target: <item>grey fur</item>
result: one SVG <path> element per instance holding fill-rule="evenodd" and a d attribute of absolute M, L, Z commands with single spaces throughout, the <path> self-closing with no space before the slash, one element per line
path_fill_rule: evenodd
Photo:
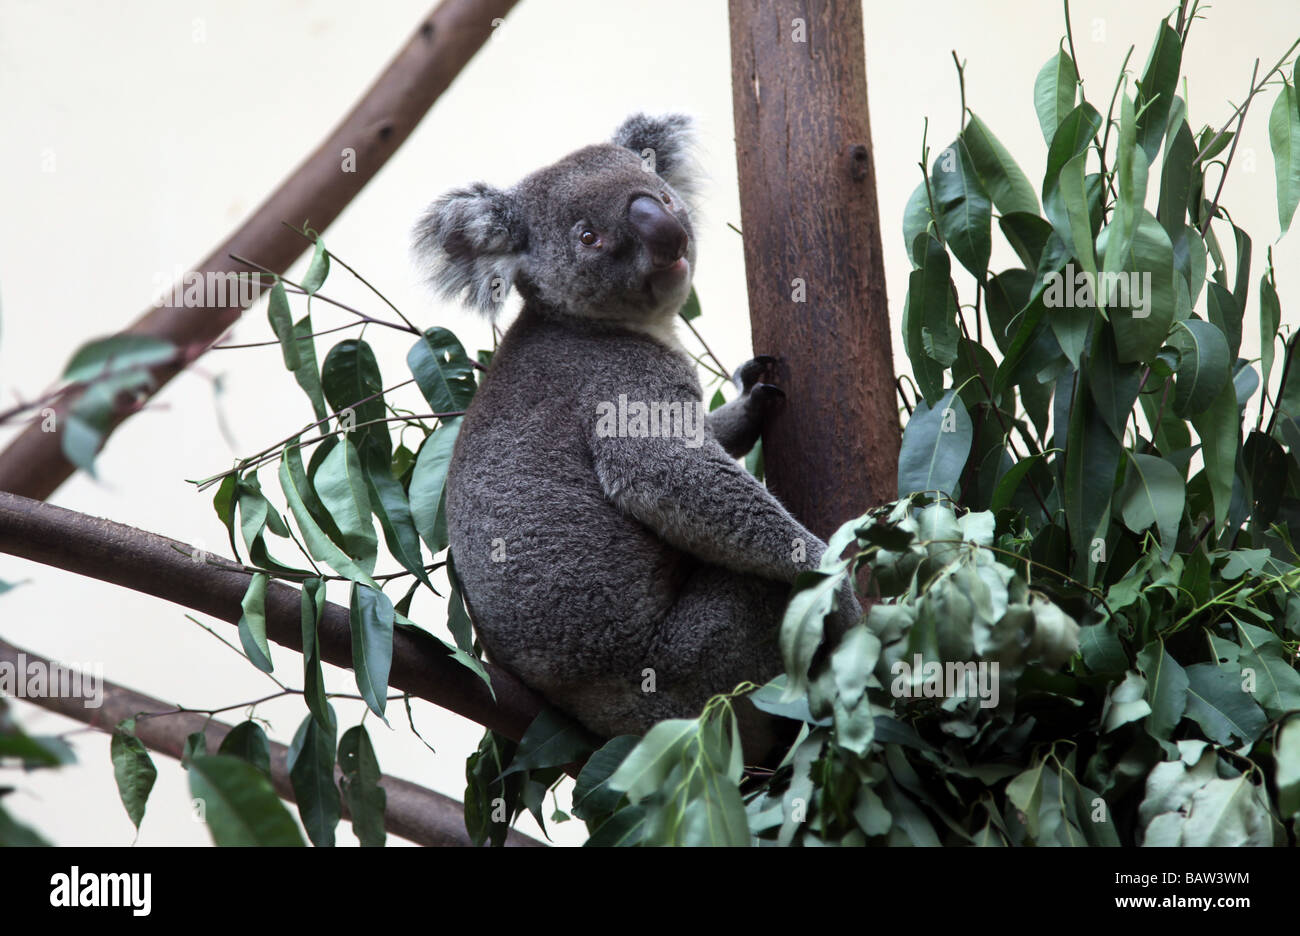
<path fill-rule="evenodd" d="M 748 680 L 763 682 L 781 670 L 777 633 L 791 584 L 800 571 L 816 567 L 826 548 L 733 458 L 752 446 L 766 409 L 780 392 L 755 381 L 762 368 L 741 368 L 742 395 L 705 420 L 694 362 L 673 337 L 672 324 L 687 294 L 695 257 L 688 205 L 675 197 L 668 208 L 687 233 L 685 285 L 650 289 L 651 257 L 627 219 L 631 198 L 678 192 L 678 184 L 645 171 L 629 147 L 650 140 L 660 148 L 658 166 L 671 174 L 686 128 L 679 117 L 660 122 L 635 116 L 618 131 L 617 143 L 587 147 L 526 178 L 507 193 L 479 186 L 436 201 L 416 230 L 445 290 L 483 296 L 483 275 L 507 269 L 525 299 L 463 421 L 449 470 L 446 509 L 451 548 L 479 635 L 491 658 L 594 731 L 606 736 L 644 732 L 658 719 L 695 715 L 710 696 Z M 623 434 L 609 432 L 615 412 L 652 404 L 679 417 L 667 436 L 637 434 L 642 425 L 628 418 Z M 861 613 L 848 589 L 841 597 L 840 627 Z M 577 230 L 600 231 L 602 248 L 583 251 Z"/>

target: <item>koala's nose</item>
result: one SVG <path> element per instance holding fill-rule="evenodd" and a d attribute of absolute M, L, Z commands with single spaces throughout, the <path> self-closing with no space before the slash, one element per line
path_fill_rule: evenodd
<path fill-rule="evenodd" d="M 632 201 L 629 208 L 629 220 L 634 230 L 651 253 L 652 262 L 656 268 L 669 267 L 685 254 L 688 238 L 685 229 L 663 206 L 658 200 L 648 196 L 639 196 Z"/>

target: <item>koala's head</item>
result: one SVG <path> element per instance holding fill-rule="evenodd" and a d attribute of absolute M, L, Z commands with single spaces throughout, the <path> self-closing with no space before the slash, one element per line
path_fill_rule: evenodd
<path fill-rule="evenodd" d="M 557 312 L 582 317 L 638 322 L 675 315 L 688 296 L 696 255 L 688 201 L 697 179 L 689 158 L 690 120 L 678 115 L 657 118 L 635 115 L 622 124 L 611 142 L 582 148 L 505 190 L 480 184 L 450 192 L 433 203 L 414 228 L 414 248 L 418 259 L 427 267 L 430 283 L 445 296 L 459 298 L 495 316 L 513 285 L 525 299 Z"/>

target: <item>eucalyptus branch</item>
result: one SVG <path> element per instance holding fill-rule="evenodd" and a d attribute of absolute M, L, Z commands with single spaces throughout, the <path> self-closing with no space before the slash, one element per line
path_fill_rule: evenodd
<path fill-rule="evenodd" d="M 1086 585 L 1068 574 L 1039 561 L 1004 548 L 987 545 L 967 540 L 935 539 L 931 540 L 916 541 L 915 545 L 939 544 L 944 545 L 961 545 L 983 549 L 1008 557 L 1014 560 L 1052 573 L 1083 591 L 1087 592 L 1097 599 L 1106 610 L 1108 617 L 1113 617 L 1114 613 L 1109 606 L 1100 587 Z"/>
<path fill-rule="evenodd" d="M 325 253 L 333 261 L 339 264 L 364 285 L 388 306 L 402 321 L 410 331 L 420 334 L 419 330 L 410 321 L 388 298 L 355 270 L 332 251 L 326 248 Z M 316 238 L 307 232 L 306 225 L 302 231 L 285 222 L 281 222 L 289 229 L 309 240 L 314 242 Z"/>
<path fill-rule="evenodd" d="M 464 806 L 449 797 L 386 773 L 378 778 L 385 792 L 384 825 L 388 832 L 419 844 L 437 846 L 467 846 L 472 844 L 465 829 Z M 125 719 L 166 708 L 168 703 L 107 680 L 102 680 L 103 706 L 89 709 L 84 699 L 74 694 L 53 693 L 27 699 L 30 703 L 87 725 L 88 729 L 107 733 Z M 167 718 L 149 717 L 136 721 L 135 735 L 149 750 L 180 761 L 186 751 L 188 738 L 195 733 L 202 733 L 207 751 L 217 751 L 234 726 L 200 714 L 181 712 Z M 289 776 L 286 746 L 272 740 L 269 745 L 271 782 L 278 797 L 292 803 L 298 799 Z M 0 640 L 0 661 L 14 666 L 38 663 L 49 672 L 68 669 L 36 653 Z M 538 845 L 543 844 L 512 830 L 507 837 L 507 845 Z M 340 802 L 343 819 L 352 818 L 347 797 Z M 332 781 L 337 783 L 341 773 L 336 766 Z"/>
<path fill-rule="evenodd" d="M 1200 236 L 1204 238 L 1209 229 L 1216 212 L 1230 166 L 1241 137 L 1241 132 L 1248 109 L 1249 102 L 1254 96 L 1253 92 L 1247 98 L 1245 107 L 1241 109 L 1236 132 L 1233 136 L 1228 156 L 1221 171 L 1219 183 L 1213 200 L 1210 205 L 1200 231 Z M 1254 85 L 1259 66 L 1259 59 L 1256 58 L 1252 75 L 1252 87 Z"/>
<path fill-rule="evenodd" d="M 223 637 L 211 627 L 187 612 L 184 617 L 208 633 L 243 659 L 247 659 L 245 652 Z M 271 673 L 259 670 L 282 690 L 287 692 L 290 688 Z"/>
<path fill-rule="evenodd" d="M 711 358 L 721 372 L 719 375 L 729 381 L 731 372 L 713 352 L 707 343 L 691 321 L 682 319 L 695 337 L 700 343 L 708 357 Z"/>
<path fill-rule="evenodd" d="M 1127 79 L 1127 65 L 1136 46 L 1130 45 L 1125 56 L 1109 103 L 1101 145 L 1099 150 L 1100 172 L 1102 178 L 1107 180 L 1107 160 L 1108 142 L 1113 122 L 1113 113 L 1115 104 L 1119 94 Z M 1107 206 L 1103 205 L 1103 213 Z"/>
<path fill-rule="evenodd" d="M 213 345 L 211 350 L 224 350 L 247 349 L 274 346 L 278 346 L 282 343 L 277 339 L 273 340 L 238 344 L 227 344 Z M 367 323 L 362 321 L 348 323 L 328 329 L 301 336 L 294 340 L 312 339 L 344 330 L 360 326 L 364 327 Z M 294 291 L 300 294 L 306 294 L 301 291 Z"/>
<path fill-rule="evenodd" d="M 192 481 L 200 491 L 234 473 L 243 471 L 247 464 L 283 447 L 306 432 L 331 420 L 339 417 L 344 410 L 351 409 L 414 382 L 414 378 L 407 379 L 354 402 L 342 410 L 337 411 L 324 418 L 308 424 L 296 432 L 241 461 L 236 467 L 200 481 Z"/>
<path fill-rule="evenodd" d="M 294 436 L 286 440 L 279 448 L 254 456 L 254 461 L 241 463 L 241 465 L 222 474 L 199 482 L 199 490 L 203 490 L 222 478 L 231 474 L 256 469 L 276 460 L 283 455 L 283 451 L 291 445 L 297 449 L 317 444 L 341 433 L 348 433 L 367 426 L 400 422 L 410 423 L 420 419 L 434 419 L 443 420 L 465 415 L 464 410 L 439 413 L 420 414 L 416 416 L 401 416 L 385 417 L 368 420 L 347 426 L 341 425 L 333 429 L 323 430 L 320 435 L 293 443 Z"/>
<path fill-rule="evenodd" d="M 1199 165 L 1227 131 L 1234 121 L 1249 105 L 1254 96 L 1261 92 L 1273 75 L 1283 68 L 1291 55 L 1300 45 L 1300 39 L 1296 39 L 1274 66 L 1256 83 L 1252 80 L 1252 87 L 1245 101 L 1235 109 L 1225 122 L 1223 126 L 1198 153 L 1192 163 L 1193 167 Z"/>
<path fill-rule="evenodd" d="M 1063 0 L 1064 15 L 1067 39 L 1070 51 L 1070 55 L 1075 67 L 1076 83 L 1080 90 L 1081 99 L 1083 99 L 1083 83 L 1079 66 L 1079 60 L 1074 46 L 1071 20 L 1069 4 L 1069 0 Z"/>
<path fill-rule="evenodd" d="M 311 293 L 303 288 L 300 283 L 292 281 L 268 268 L 231 252 L 230 258 L 272 276 L 285 283 L 295 286 L 300 294 L 305 294 L 319 299 L 353 314 L 361 321 L 368 324 L 374 324 L 400 331 L 421 335 L 419 331 L 412 326 L 406 326 L 373 317 L 339 301 L 331 299 L 319 293 Z"/>
<path fill-rule="evenodd" d="M 959 134 L 964 130 L 967 116 L 966 91 L 964 77 L 964 69 L 965 63 L 958 59 L 956 51 L 952 49 L 951 54 L 958 74 L 961 108 L 958 129 Z"/>

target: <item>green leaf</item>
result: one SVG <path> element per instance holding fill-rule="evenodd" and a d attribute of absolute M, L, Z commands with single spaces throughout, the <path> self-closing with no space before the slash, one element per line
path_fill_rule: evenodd
<path fill-rule="evenodd" d="M 339 574 L 354 581 L 373 585 L 370 573 L 357 564 L 332 542 L 313 517 L 304 500 L 304 492 L 310 492 L 310 488 L 303 470 L 296 437 L 286 448 L 279 468 L 279 481 L 287 503 L 297 522 L 309 554 L 318 561 L 325 562 Z"/>
<path fill-rule="evenodd" d="M 1280 300 L 1277 293 L 1271 263 L 1260 279 L 1260 325 L 1262 384 L 1268 388 L 1275 356 L 1275 343 L 1281 320 Z"/>
<path fill-rule="evenodd" d="M 919 402 L 904 431 L 898 466 L 898 483 L 899 497 L 922 491 L 940 491 L 951 495 L 956 489 L 971 449 L 973 429 L 969 414 L 957 399 L 955 389 L 947 391 L 932 409 L 925 400 Z"/>
<path fill-rule="evenodd" d="M 1007 150 L 977 115 L 971 113 L 962 135 L 974 167 L 999 212 L 1004 215 L 1021 212 L 1037 216 L 1039 209 L 1039 203 L 1033 186 Z"/>
<path fill-rule="evenodd" d="M 992 497 L 989 509 L 995 514 L 1011 505 L 1014 497 L 1030 471 L 1045 459 L 1045 453 L 1039 452 L 1025 458 L 1017 460 L 1014 464 L 999 481 Z"/>
<path fill-rule="evenodd" d="M 1270 114 L 1269 123 L 1269 138 L 1275 164 L 1277 205 L 1281 234 L 1288 230 L 1300 200 L 1300 107 L 1297 102 L 1297 88 L 1283 77 L 1283 86 Z"/>
<path fill-rule="evenodd" d="M 145 746 L 135 734 L 135 718 L 121 721 L 114 729 L 111 737 L 110 752 L 116 783 L 121 801 L 132 823 L 138 830 L 144 815 L 149 795 L 156 779 L 157 772 Z"/>
<path fill-rule="evenodd" d="M 926 334 L 930 335 L 930 344 L 933 349 L 936 336 L 945 336 L 941 344 L 956 346 L 956 309 L 953 298 L 950 275 L 950 262 L 947 252 L 934 237 L 922 233 L 913 247 L 913 256 L 918 258 L 918 268 L 911 273 L 903 318 L 904 344 L 919 388 L 927 401 L 933 403 L 943 395 L 943 377 L 944 365 L 934 359 L 927 350 Z"/>
<path fill-rule="evenodd" d="M 1124 672 L 1129 666 L 1129 655 L 1115 632 L 1114 623 L 1104 621 L 1098 623 L 1081 627 L 1079 633 L 1079 647 L 1084 663 L 1093 673 L 1106 674 L 1116 674 Z M 1151 675 L 1145 673 L 1149 690 L 1151 685 Z"/>
<path fill-rule="evenodd" d="M 659 790 L 684 751 L 699 734 L 699 723 L 693 719 L 669 719 L 657 723 L 627 756 L 607 782 L 609 789 L 627 794 L 630 803 L 635 804 Z"/>
<path fill-rule="evenodd" d="M 408 352 L 407 363 L 423 395 L 435 413 L 459 412 L 467 408 L 476 391 L 473 367 L 463 347 L 454 334 L 445 328 L 434 327 L 427 330 Z"/>
<path fill-rule="evenodd" d="M 1239 306 L 1233 293 L 1217 283 L 1212 282 L 1208 284 L 1207 305 L 1209 321 L 1221 331 L 1226 342 L 1227 358 L 1231 362 L 1237 359 L 1240 348 L 1242 332 L 1243 307 Z"/>
<path fill-rule="evenodd" d="M 881 641 L 864 623 L 851 628 L 841 637 L 839 645 L 831 657 L 831 667 L 834 674 L 839 701 L 848 707 L 857 706 L 869 685 L 873 683 L 873 673 L 880 655 Z"/>
<path fill-rule="evenodd" d="M 342 536 L 342 546 L 350 558 L 369 575 L 373 573 L 377 557 L 378 542 L 371 516 L 371 506 L 368 488 L 357 450 L 350 439 L 344 437 L 326 456 L 315 476 L 314 487 L 323 504 L 335 522 Z M 387 462 L 387 453 L 381 455 Z"/>
<path fill-rule="evenodd" d="M 1189 417 L 1205 411 L 1220 395 L 1224 387 L 1229 384 L 1231 362 L 1226 341 L 1220 329 L 1213 324 L 1196 319 L 1187 319 L 1176 326 L 1168 342 L 1180 352 L 1176 373 L 1173 412 L 1180 417 Z"/>
<path fill-rule="evenodd" d="M 563 767 L 582 760 L 595 749 L 591 735 L 571 718 L 548 706 L 543 708 L 529 725 L 510 764 L 502 773 L 502 777 L 518 772 L 550 767 Z"/>
<path fill-rule="evenodd" d="M 330 266 L 328 253 L 321 237 L 316 236 L 314 253 L 301 283 L 302 288 L 309 296 L 315 294 L 324 283 L 328 275 Z"/>
<path fill-rule="evenodd" d="M 575 815 L 585 820 L 609 813 L 616 809 L 622 797 L 622 793 L 609 787 L 609 780 L 630 753 L 642 741 L 638 735 L 622 735 L 611 740 L 590 756 L 579 774 L 572 791 L 572 801 Z"/>
<path fill-rule="evenodd" d="M 254 766 L 269 779 L 271 775 L 271 769 L 269 741 L 263 728 L 256 721 L 248 720 L 235 726 L 229 731 L 219 747 L 218 754 L 233 756 Z"/>
<path fill-rule="evenodd" d="M 1174 319 L 1176 305 L 1174 257 L 1172 241 L 1158 221 L 1143 209 L 1138 217 L 1132 241 L 1122 267 L 1128 274 L 1129 295 L 1125 297 L 1122 282 L 1118 303 L 1111 309 L 1109 317 L 1116 336 L 1119 361 L 1123 362 L 1148 361 L 1154 357 L 1165 342 Z"/>
<path fill-rule="evenodd" d="M 1193 162 L 1197 154 L 1197 146 L 1187 122 L 1183 120 L 1166 149 L 1161 175 L 1157 217 L 1172 241 L 1184 229 L 1193 177 Z"/>
<path fill-rule="evenodd" d="M 341 428 L 352 430 L 360 435 L 373 437 L 386 453 L 391 452 L 391 438 L 386 424 L 381 422 L 387 415 L 382 392 L 383 388 L 382 379 L 373 351 L 366 342 L 355 339 L 345 339 L 331 348 L 322 367 L 321 379 L 325 396 L 338 414 Z"/>
<path fill-rule="evenodd" d="M 1239 440 L 1239 420 L 1235 389 L 1228 380 L 1214 401 L 1206 410 L 1191 417 L 1191 421 L 1201 441 L 1206 474 L 1213 500 L 1216 526 L 1220 526 L 1226 521 L 1232 495 Z"/>
<path fill-rule="evenodd" d="M 72 404 L 63 418 L 60 435 L 61 451 L 68 461 L 95 477 L 94 461 L 107 435 L 126 412 L 131 400 L 147 395 L 156 387 L 156 382 L 145 367 L 137 367 L 126 370 L 116 370 L 109 374 L 96 378 Z"/>
<path fill-rule="evenodd" d="M 183 768 L 188 769 L 194 757 L 207 755 L 207 738 L 203 732 L 199 731 L 187 735 L 181 758 L 181 764 Z"/>
<path fill-rule="evenodd" d="M 1086 150 L 1066 162 L 1061 171 L 1059 179 L 1059 190 L 1065 209 L 1065 216 L 1068 223 L 1066 231 L 1058 231 L 1064 240 L 1068 234 L 1074 254 L 1085 272 L 1095 278 L 1097 272 L 1085 178 L 1085 167 L 1088 154 Z"/>
<path fill-rule="evenodd" d="M 1107 275 L 1103 281 L 1106 285 L 1115 282 L 1112 276 L 1124 270 L 1144 205 L 1148 179 L 1148 162 L 1137 146 L 1137 128 L 1134 101 L 1126 95 L 1122 95 L 1121 116 L 1116 153 L 1116 170 L 1118 177 L 1118 190 L 1114 213 L 1106 231 L 1106 246 L 1102 269 Z M 1099 296 L 1104 305 L 1111 305 L 1111 295 Z"/>
<path fill-rule="evenodd" d="M 1212 663 L 1199 663 L 1185 668 L 1189 683 L 1186 715 L 1200 726 L 1210 740 L 1225 746 L 1234 746 L 1234 738 L 1248 747 L 1259 738 L 1267 726 L 1268 719 L 1253 697 L 1244 690 L 1239 675 L 1231 670 Z"/>
<path fill-rule="evenodd" d="M 264 775 L 248 763 L 229 756 L 211 755 L 192 758 L 188 772 L 191 794 L 202 810 L 215 844 L 219 846 L 302 846 L 303 842 L 297 826 Z"/>
<path fill-rule="evenodd" d="M 838 593 L 846 578 L 847 562 L 839 562 L 830 571 L 802 572 L 795 580 L 795 591 L 786 608 L 780 630 L 779 641 L 788 681 L 782 701 L 792 701 L 806 691 L 808 670 L 823 638 L 825 617 L 837 606 Z"/>
<path fill-rule="evenodd" d="M 1123 441 L 1125 429 L 1138 396 L 1142 369 L 1136 364 L 1122 364 L 1117 359 L 1117 349 L 1108 329 L 1101 327 L 1093 344 L 1093 351 L 1086 365 L 1090 394 L 1100 414 L 1116 439 Z"/>
<path fill-rule="evenodd" d="M 382 776 L 372 744 L 364 725 L 358 725 L 346 730 L 339 743 L 338 759 L 341 770 L 340 788 L 350 814 L 353 829 L 362 847 L 382 847 L 386 840 L 385 822 L 386 792 L 379 782 Z"/>
<path fill-rule="evenodd" d="M 903 221 L 903 232 L 905 248 L 914 268 L 920 266 L 920 258 L 913 255 L 913 250 L 919 236 L 926 232 L 932 219 L 929 203 L 929 195 L 926 182 L 922 182 L 914 190 L 905 207 Z"/>
<path fill-rule="evenodd" d="M 699 299 L 694 286 L 692 286 L 686 302 L 679 311 L 679 316 L 685 321 L 690 322 L 697 318 L 701 315 L 701 307 Z"/>
<path fill-rule="evenodd" d="M 1154 162 L 1164 137 L 1181 67 L 1182 46 L 1177 33 L 1167 22 L 1162 22 L 1142 76 L 1138 83 L 1138 137 L 1149 164 Z"/>
<path fill-rule="evenodd" d="M 406 491 L 392 473 L 392 462 L 381 446 L 368 438 L 362 440 L 360 455 L 362 471 L 366 483 L 370 505 L 380 522 L 386 544 L 393 557 L 420 582 L 432 589 L 426 570 Z"/>
<path fill-rule="evenodd" d="M 332 718 L 325 690 L 318 634 L 319 625 L 323 617 L 326 600 L 326 584 L 321 578 L 312 578 L 303 582 L 301 590 L 300 609 L 302 641 L 302 652 L 304 664 L 304 697 L 308 708 L 323 726 L 328 726 Z"/>
<path fill-rule="evenodd" d="M 945 240 L 963 266 L 981 282 L 986 275 L 991 248 L 992 207 L 989 197 L 972 163 L 972 158 L 963 139 L 959 138 L 939 155 L 932 166 L 931 175 L 937 220 Z"/>
<path fill-rule="evenodd" d="M 1252 497 L 1251 510 L 1255 523 L 1260 526 L 1272 524 L 1278 513 L 1284 493 L 1283 485 L 1279 481 L 1287 476 L 1287 457 L 1279 443 L 1261 431 L 1256 430 L 1249 433 L 1242 452 L 1246 477 L 1250 482 Z"/>
<path fill-rule="evenodd" d="M 1274 748 L 1275 768 L 1275 778 L 1278 791 L 1277 804 L 1283 819 L 1294 819 L 1300 816 L 1300 717 L 1293 716 L 1284 723 L 1280 731 Z"/>
<path fill-rule="evenodd" d="M 238 626 L 241 644 L 248 658 L 259 670 L 269 673 L 274 670 L 266 634 L 265 599 L 269 578 L 265 573 L 255 573 L 252 577 L 241 603 L 242 613 Z"/>
<path fill-rule="evenodd" d="M 1234 618 L 1240 641 L 1240 647 L 1237 658 L 1244 678 L 1253 677 L 1253 686 L 1248 686 L 1268 716 L 1272 718 L 1279 718 L 1289 712 L 1300 710 L 1300 674 L 1293 666 L 1279 638 L 1272 632 L 1246 623 Z M 1263 555 L 1260 560 L 1268 560 L 1268 550 L 1259 550 Z"/>
<path fill-rule="evenodd" d="M 1185 318 L 1184 310 L 1188 315 L 1199 298 L 1200 292 L 1205 285 L 1207 256 L 1205 243 L 1196 228 L 1185 225 L 1173 238 L 1175 269 L 1182 275 L 1188 291 L 1185 310 L 1180 308 L 1176 318 L 1180 319 Z M 1182 306 L 1181 297 L 1178 304 Z"/>
<path fill-rule="evenodd" d="M 448 546 L 445 510 L 446 489 L 448 469 L 461 423 L 460 417 L 444 421 L 439 429 L 430 435 L 420 448 L 409 486 L 409 498 L 414 526 L 432 553 L 436 555 Z"/>
<path fill-rule="evenodd" d="M 334 783 L 336 724 L 331 710 L 330 726 L 324 727 L 310 713 L 301 723 L 288 750 L 287 765 L 298 808 L 300 818 L 312 844 L 318 847 L 332 847 L 335 842 L 335 831 L 341 816 L 340 794 Z"/>
<path fill-rule="evenodd" d="M 1146 698 L 1152 710 L 1146 724 L 1148 732 L 1157 739 L 1169 740 L 1175 728 L 1181 720 L 1187 704 L 1188 677 L 1182 666 L 1168 653 L 1163 642 L 1156 640 L 1147 645 L 1137 656 L 1138 668 L 1146 678 Z"/>
<path fill-rule="evenodd" d="M 1050 223 L 1036 214 L 1022 213 L 1003 213 L 999 219 L 999 226 L 1004 236 L 1029 272 L 1037 270 L 1052 230 Z"/>
<path fill-rule="evenodd" d="M 1122 683 L 1112 684 L 1103 708 L 1104 714 L 1102 729 L 1103 733 L 1108 733 L 1126 724 L 1145 718 L 1153 712 L 1145 696 L 1147 689 L 1146 680 L 1136 673 L 1129 671 Z"/>
<path fill-rule="evenodd" d="M 1073 60 L 1061 49 L 1040 70 L 1035 81 L 1034 96 L 1035 109 L 1045 141 L 1051 144 L 1061 123 L 1074 107 L 1078 77 Z"/>
<path fill-rule="evenodd" d="M 177 346 L 172 342 L 159 338 L 142 335 L 118 334 L 93 340 L 81 346 L 75 353 L 65 368 L 61 379 L 70 382 L 88 382 L 102 379 L 111 374 L 120 374 L 154 366 L 169 361 L 177 355 Z"/>
<path fill-rule="evenodd" d="M 314 335 L 310 313 L 295 323 L 293 331 L 299 363 L 293 372 L 296 381 L 312 403 L 315 415 L 318 420 L 324 421 L 328 414 L 325 404 L 321 375 L 317 363 Z"/>
<path fill-rule="evenodd" d="M 1102 117 L 1086 100 L 1065 117 L 1051 142 L 1042 191 L 1044 211 L 1061 240 L 1068 245 L 1073 245 L 1074 241 L 1071 231 L 1069 217 L 1060 189 L 1062 173 L 1068 164 L 1086 152 L 1102 124 Z M 1075 164 L 1073 171 L 1082 175 L 1083 162 Z M 1045 271 L 1039 270 L 1040 275 Z"/>
<path fill-rule="evenodd" d="M 369 708 L 382 718 L 385 710 L 389 675 L 392 658 L 393 629 L 395 613 L 392 603 L 380 589 L 354 582 L 351 590 L 350 613 L 353 665 L 358 689 Z"/>
<path fill-rule="evenodd" d="M 1014 336 L 1008 333 L 1010 326 L 1017 315 L 1027 304 L 1034 285 L 1034 276 L 1026 269 L 1008 269 L 990 278 L 986 285 L 986 313 L 990 326 L 990 331 L 1000 351 L 1005 355 L 1011 346 Z"/>
<path fill-rule="evenodd" d="M 270 292 L 267 313 L 269 323 L 281 346 L 283 360 L 287 371 L 296 372 L 303 365 L 295 336 L 291 313 L 286 293 L 282 282 L 277 279 Z"/>
<path fill-rule="evenodd" d="M 448 617 L 447 626 L 456 641 L 456 646 L 448 649 L 458 661 L 476 674 L 484 682 L 490 693 L 494 694 L 491 680 L 482 663 L 475 654 L 472 625 L 466 609 L 463 593 L 449 554 L 447 570 L 452 586 L 448 602 Z"/>
<path fill-rule="evenodd" d="M 1157 525 L 1161 546 L 1162 561 L 1169 562 L 1174 550 L 1185 503 L 1185 486 L 1183 478 L 1177 468 L 1160 457 L 1129 452 L 1130 464 L 1123 489 L 1120 494 L 1121 512 L 1125 525 L 1135 533 L 1141 533 L 1153 524 Z"/>
<path fill-rule="evenodd" d="M 1097 542 L 1104 539 L 1111 512 L 1111 498 L 1121 450 L 1119 442 L 1094 407 L 1077 405 L 1069 407 L 1064 479 L 1065 485 L 1063 499 L 1077 569 L 1081 570 L 1086 581 L 1091 582 L 1096 573 L 1098 556 L 1094 555 Z M 1082 399 L 1089 391 L 1081 385 L 1075 390 L 1074 399 Z M 1078 374 L 1080 384 L 1086 381 L 1085 375 Z"/>

